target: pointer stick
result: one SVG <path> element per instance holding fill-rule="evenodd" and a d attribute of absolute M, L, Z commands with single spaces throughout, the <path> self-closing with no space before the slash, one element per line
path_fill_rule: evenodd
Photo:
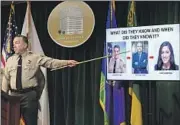
<path fill-rule="evenodd" d="M 105 56 L 99 57 L 88 60 L 83 61 L 76 63 L 78 64 L 76 65 L 81 64 L 93 61 L 98 60 L 105 58 L 111 57 L 113 55 L 107 55 Z M 51 71 L 52 71 L 65 68 L 69 66 L 67 65 L 65 66 L 64 66 L 60 68 L 51 69 Z M 130 52 L 131 51 L 123 51 L 125 52 L 121 52 L 117 54 L 115 55 L 117 55 Z"/>

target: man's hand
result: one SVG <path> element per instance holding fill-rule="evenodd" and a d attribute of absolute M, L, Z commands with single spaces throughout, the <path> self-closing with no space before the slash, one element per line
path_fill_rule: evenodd
<path fill-rule="evenodd" d="M 72 67 L 78 65 L 76 64 L 80 63 L 74 60 L 68 60 L 67 65 L 69 66 L 67 67 Z"/>
<path fill-rule="evenodd" d="M 138 65 L 138 62 L 135 62 L 135 65 Z"/>

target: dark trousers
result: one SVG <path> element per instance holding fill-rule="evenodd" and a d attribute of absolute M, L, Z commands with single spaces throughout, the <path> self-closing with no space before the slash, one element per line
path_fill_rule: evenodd
<path fill-rule="evenodd" d="M 20 109 L 21 115 L 22 115 L 26 125 L 37 125 L 37 121 L 38 109 L 38 103 L 37 94 L 35 90 L 32 91 L 24 93 L 20 93 L 12 92 L 12 95 L 19 96 L 20 98 Z"/>

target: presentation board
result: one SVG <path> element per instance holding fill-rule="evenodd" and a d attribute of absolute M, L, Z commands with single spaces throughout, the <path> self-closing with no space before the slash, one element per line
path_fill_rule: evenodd
<path fill-rule="evenodd" d="M 107 79 L 110 80 L 180 80 L 180 72 L 179 68 L 180 64 L 180 58 L 179 60 L 180 54 L 180 29 L 179 31 L 180 25 L 178 24 L 170 24 L 166 25 L 158 25 L 144 26 L 136 27 L 116 28 L 106 29 L 106 52 L 110 55 L 107 59 Z"/>

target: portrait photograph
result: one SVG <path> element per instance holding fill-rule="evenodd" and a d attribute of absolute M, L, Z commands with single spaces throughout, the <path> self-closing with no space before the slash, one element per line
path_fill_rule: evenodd
<path fill-rule="evenodd" d="M 159 47 L 159 50 L 157 51 L 158 53 L 157 52 L 158 57 L 157 58 L 157 62 L 154 66 L 154 70 L 179 70 L 179 66 L 176 62 L 176 58 L 177 59 L 175 55 L 176 53 L 174 52 L 174 48 L 172 44 L 172 43 L 169 42 L 169 41 L 165 41 L 161 43 Z"/>
<path fill-rule="evenodd" d="M 132 73 L 135 74 L 147 74 L 148 72 L 148 41 L 133 41 L 132 44 Z"/>
<path fill-rule="evenodd" d="M 125 73 L 126 71 L 126 52 L 125 54 L 126 50 L 126 42 L 113 42 L 111 43 L 107 43 L 107 51 L 110 56 L 109 55 L 108 62 L 108 73 Z"/>

